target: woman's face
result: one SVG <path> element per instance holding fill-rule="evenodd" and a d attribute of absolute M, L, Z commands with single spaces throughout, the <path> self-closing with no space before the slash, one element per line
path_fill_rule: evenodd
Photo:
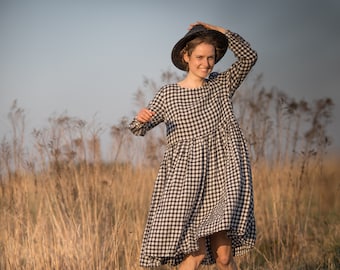
<path fill-rule="evenodd" d="M 211 72 L 212 71 L 215 64 L 215 48 L 213 45 L 206 43 L 202 43 L 198 45 L 197 45 L 190 56 L 187 52 L 184 56 L 183 56 L 186 63 L 188 63 L 188 72 L 195 76 L 203 79 L 207 77 Z"/>

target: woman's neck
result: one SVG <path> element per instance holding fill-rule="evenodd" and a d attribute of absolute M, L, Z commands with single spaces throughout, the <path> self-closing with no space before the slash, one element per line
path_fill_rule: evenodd
<path fill-rule="evenodd" d="M 178 81 L 178 86 L 179 85 L 184 88 L 198 88 L 202 86 L 204 84 L 205 80 L 201 78 L 191 78 L 187 76 L 185 79 L 179 82 Z"/>

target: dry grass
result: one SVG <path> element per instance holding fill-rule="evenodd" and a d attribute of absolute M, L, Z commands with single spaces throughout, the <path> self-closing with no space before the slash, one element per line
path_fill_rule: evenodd
<path fill-rule="evenodd" d="M 101 167 L 85 165 L 71 168 L 67 167 L 59 176 L 51 171 L 37 174 L 25 174 L 10 182 L 2 185 L 0 205 L 1 224 L 0 231 L 0 269 L 137 269 L 139 248 L 151 190 L 153 174 L 145 170 L 141 171 L 123 165 Z"/>
<path fill-rule="evenodd" d="M 270 167 L 266 164 L 254 166 L 255 211 L 257 220 L 258 236 L 256 248 L 256 254 L 251 255 L 245 263 L 245 269 L 338 269 L 340 265 L 340 214 L 338 210 L 340 206 L 339 185 L 340 170 L 338 166 L 340 160 L 330 158 L 322 165 L 315 159 L 311 160 L 306 165 L 304 159 L 299 160 L 293 165 L 281 167 Z"/>
<path fill-rule="evenodd" d="M 64 167 L 59 177 L 52 169 L 35 174 L 29 173 L 18 175 L 16 179 L 1 185 L 0 214 L 1 219 L 0 234 L 0 269 L 138 269 L 138 258 L 141 239 L 156 170 L 135 168 L 127 165 L 84 165 Z M 291 167 L 269 167 L 265 164 L 257 164 L 254 168 L 254 181 L 258 238 L 256 250 L 240 260 L 241 269 L 340 269 L 340 251 L 339 180 L 340 175 L 339 160 L 330 160 L 321 168 L 311 161 L 301 178 L 301 164 Z"/>
<path fill-rule="evenodd" d="M 52 117 L 47 128 L 33 131 L 33 142 L 29 141 L 30 148 L 25 147 L 24 132 L 24 111 L 14 103 L 9 116 L 13 131 L 11 139 L 3 138 L 0 149 L 0 269 L 8 270 L 17 269 L 109 269 L 122 270 L 139 269 L 138 259 L 142 236 L 154 182 L 164 141 L 162 132 L 155 131 L 143 140 L 133 138 L 127 128 L 125 119 L 111 129 L 112 145 L 109 158 L 104 160 L 102 156 L 100 135 L 102 131 L 101 126 L 66 116 Z M 237 259 L 240 269 L 299 269 L 303 270 L 340 269 L 340 183 L 340 158 L 327 155 L 328 140 L 326 129 L 330 114 L 331 100 L 320 100 L 313 106 L 304 102 L 297 102 L 282 94 L 271 91 L 260 91 L 252 96 L 236 97 L 236 108 L 247 108 L 238 116 L 249 140 L 253 167 L 255 198 L 255 210 L 258 233 L 256 248 L 248 255 Z M 200 269 L 216 269 L 212 266 Z M 164 265 L 161 269 L 172 269 Z"/>

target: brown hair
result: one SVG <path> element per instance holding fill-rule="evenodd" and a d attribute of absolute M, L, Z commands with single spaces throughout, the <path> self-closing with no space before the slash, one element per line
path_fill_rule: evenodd
<path fill-rule="evenodd" d="M 216 60 L 217 52 L 218 48 L 217 47 L 217 43 L 215 39 L 210 35 L 201 35 L 187 42 L 185 47 L 180 51 L 181 60 L 187 71 L 188 71 L 188 65 L 184 60 L 184 56 L 187 52 L 188 56 L 190 56 L 195 48 L 200 44 L 204 43 L 213 45 L 215 49 L 215 62 Z"/>

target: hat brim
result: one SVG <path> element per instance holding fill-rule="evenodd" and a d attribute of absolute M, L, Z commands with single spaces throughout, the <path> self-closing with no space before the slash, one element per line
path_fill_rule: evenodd
<path fill-rule="evenodd" d="M 186 71 L 187 67 L 184 62 L 183 64 L 181 52 L 188 42 L 194 39 L 199 36 L 208 35 L 212 36 L 217 43 L 216 52 L 216 57 L 215 64 L 224 56 L 227 50 L 228 46 L 228 40 L 225 34 L 222 33 L 218 31 L 213 30 L 209 30 L 201 26 L 198 30 L 194 31 L 191 33 L 190 31 L 181 39 L 177 42 L 173 48 L 171 55 L 172 61 L 175 66 L 181 70 Z"/>

